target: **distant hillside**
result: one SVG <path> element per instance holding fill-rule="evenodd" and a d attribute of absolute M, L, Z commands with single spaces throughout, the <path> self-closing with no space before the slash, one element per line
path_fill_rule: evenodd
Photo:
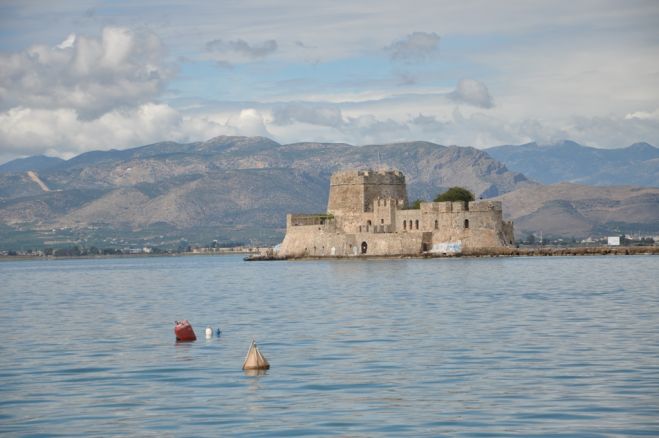
<path fill-rule="evenodd" d="M 619 187 L 596 187 L 567 183 L 545 186 L 527 186 L 495 198 L 503 202 L 504 216 L 515 221 L 515 234 L 519 238 L 531 233 L 543 232 L 545 236 L 585 237 L 591 234 L 621 234 L 638 232 L 652 234 L 659 233 L 659 188 Z"/>
<path fill-rule="evenodd" d="M 193 236 L 203 229 L 227 239 L 237 236 L 273 241 L 282 237 L 286 212 L 316 212 L 325 210 L 331 173 L 342 168 L 390 166 L 402 170 L 406 175 L 411 199 L 430 199 L 452 185 L 465 186 L 481 197 L 492 197 L 528 185 L 536 185 L 521 174 L 512 172 L 481 150 L 467 147 L 448 147 L 426 142 L 416 142 L 361 146 L 326 143 L 300 143 L 283 145 L 262 137 L 217 137 L 205 142 L 183 144 L 164 142 L 132 149 L 88 152 L 45 170 L 0 174 L 0 224 L 25 230 L 70 228 L 82 230 L 157 230 Z"/>
<path fill-rule="evenodd" d="M 427 142 L 415 142 L 360 146 L 330 143 L 299 143 L 283 145 L 263 137 L 217 137 L 207 141 L 184 144 L 164 142 L 131 149 L 88 152 L 46 169 L 0 173 L 0 247 L 32 247 L 78 243 L 88 245 L 113 245 L 140 244 L 177 246 L 184 240 L 194 244 L 207 244 L 211 241 L 276 243 L 283 237 L 286 212 L 309 213 L 325 211 L 331 173 L 339 169 L 387 166 L 399 169 L 406 175 L 410 200 L 431 198 L 450 186 L 466 186 L 479 197 L 503 199 L 505 215 L 515 220 L 518 238 L 529 232 L 543 232 L 547 235 L 584 237 L 592 233 L 608 234 L 615 231 L 659 231 L 659 189 L 623 187 L 594 187 L 570 184 L 544 186 L 529 180 L 521 173 L 513 172 L 486 152 L 469 147 L 443 146 Z M 638 160 L 653 156 L 653 147 L 635 146 L 621 154 L 635 153 Z M 580 146 L 563 145 L 579 151 Z M 540 147 L 528 146 L 531 151 Z"/>
<path fill-rule="evenodd" d="M 57 158 L 40 155 L 20 159 L 16 159 L 0 165 L 0 174 L 5 173 L 12 173 L 25 172 L 29 170 L 40 171 L 52 168 L 64 162 L 64 160 Z"/>
<path fill-rule="evenodd" d="M 646 143 L 637 143 L 622 149 L 602 149 L 587 147 L 571 141 L 564 141 L 550 145 L 541 145 L 531 143 L 518 146 L 510 145 L 494 147 L 485 150 L 489 155 L 505 164 L 510 169 L 522 173 L 532 179 L 547 184 L 566 182 L 601 186 L 622 185 L 629 185 L 659 187 L 659 149 Z"/>
<path fill-rule="evenodd" d="M 415 196 L 435 196 L 438 190 L 454 185 L 464 185 L 479 195 L 489 197 L 512 190 L 519 184 L 530 183 L 522 174 L 511 172 L 484 152 L 474 148 L 446 147 L 427 142 L 417 142 L 362 146 L 328 143 L 301 143 L 281 145 L 269 139 L 260 137 L 218 137 L 208 141 L 186 144 L 166 142 L 125 150 L 97 151 L 85 153 L 66 161 L 51 171 L 39 173 L 52 189 L 127 187 L 139 183 L 152 183 L 183 175 L 204 174 L 218 170 L 281 168 L 298 169 L 329 180 L 329 174 L 338 169 L 352 167 L 375 167 L 386 165 L 400 169 L 406 174 L 409 186 Z"/>

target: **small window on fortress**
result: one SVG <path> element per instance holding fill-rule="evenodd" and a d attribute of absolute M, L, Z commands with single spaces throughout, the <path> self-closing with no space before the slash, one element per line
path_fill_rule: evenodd
<path fill-rule="evenodd" d="M 464 228 L 467 229 L 469 228 L 469 221 L 470 220 L 466 219 L 464 221 Z"/>
<path fill-rule="evenodd" d="M 403 222 L 403 227 L 405 231 L 407 228 L 407 222 L 405 219 Z"/>
<path fill-rule="evenodd" d="M 419 227 L 419 220 L 416 220 L 415 223 L 415 227 L 418 231 Z"/>
<path fill-rule="evenodd" d="M 368 220 L 367 222 L 367 226 L 371 226 L 372 224 L 371 220 Z"/>
<path fill-rule="evenodd" d="M 438 220 L 435 220 L 434 224 L 434 228 L 437 229 L 438 229 Z"/>
<path fill-rule="evenodd" d="M 381 224 L 384 224 L 384 219 L 381 219 Z"/>

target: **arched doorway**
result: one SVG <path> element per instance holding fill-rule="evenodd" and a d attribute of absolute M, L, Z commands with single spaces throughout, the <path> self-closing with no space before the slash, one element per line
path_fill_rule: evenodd
<path fill-rule="evenodd" d="M 368 246 L 366 242 L 365 241 L 361 243 L 361 254 L 366 254 L 367 252 L 367 248 Z"/>

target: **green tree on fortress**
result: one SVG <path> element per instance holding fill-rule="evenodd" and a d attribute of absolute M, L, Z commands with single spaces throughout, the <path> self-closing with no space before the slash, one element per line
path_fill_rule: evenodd
<path fill-rule="evenodd" d="M 460 187 L 451 187 L 445 192 L 437 196 L 434 200 L 434 202 L 454 202 L 459 201 L 470 202 L 475 200 L 474 196 L 472 192 L 464 188 Z"/>

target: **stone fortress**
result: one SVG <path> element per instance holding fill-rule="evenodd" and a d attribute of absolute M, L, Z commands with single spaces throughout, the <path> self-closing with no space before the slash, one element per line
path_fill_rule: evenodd
<path fill-rule="evenodd" d="M 348 170 L 332 174 L 327 213 L 307 215 L 301 214 L 288 214 L 286 235 L 276 255 L 283 258 L 310 257 L 386 256 L 415 256 L 427 254 L 442 254 L 459 253 L 466 249 L 499 247 L 514 245 L 513 223 L 503 221 L 501 203 L 497 201 L 459 202 L 422 202 L 419 209 L 408 209 L 408 203 L 405 176 L 399 171 Z"/>

